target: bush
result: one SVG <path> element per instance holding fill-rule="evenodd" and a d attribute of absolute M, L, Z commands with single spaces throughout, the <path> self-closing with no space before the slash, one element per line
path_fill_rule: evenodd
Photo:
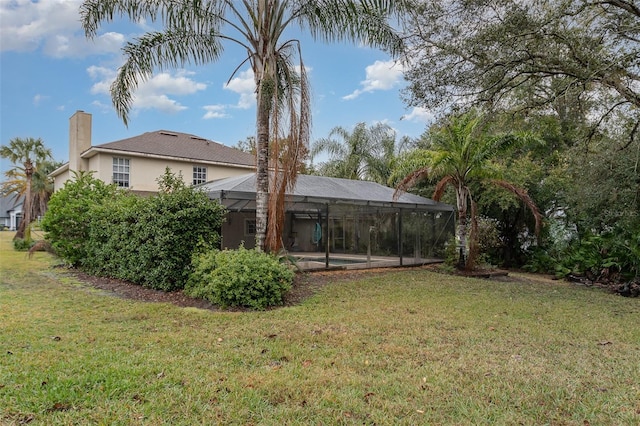
<path fill-rule="evenodd" d="M 67 181 L 62 189 L 53 194 L 48 204 L 48 209 L 41 223 L 41 227 L 46 233 L 45 237 L 51 244 L 57 254 L 65 261 L 73 266 L 80 266 L 83 260 L 87 258 L 87 244 L 89 237 L 89 231 L 92 220 L 92 210 L 114 197 L 117 191 L 116 185 L 108 185 L 86 172 L 74 172 L 74 179 Z"/>
<path fill-rule="evenodd" d="M 19 251 L 25 251 L 29 250 L 34 243 L 35 242 L 30 239 L 25 239 L 17 238 L 13 240 L 13 242 L 14 250 Z"/>
<path fill-rule="evenodd" d="M 167 291 L 183 288 L 190 274 L 191 258 L 197 249 L 216 247 L 219 243 L 219 231 L 226 211 L 219 203 L 210 201 L 204 193 L 185 185 L 182 179 L 168 170 L 159 180 L 160 192 L 155 196 L 143 198 L 93 178 L 89 173 L 79 173 L 51 198 L 48 210 L 42 222 L 47 238 L 57 253 L 68 263 L 81 268 L 93 274 L 122 279 L 149 287 Z"/>
<path fill-rule="evenodd" d="M 193 260 L 193 271 L 185 288 L 185 292 L 192 297 L 202 298 L 222 307 L 236 306 L 257 309 L 264 309 L 270 306 L 282 304 L 285 293 L 290 290 L 295 273 L 288 267 L 280 262 L 275 256 L 241 247 L 237 250 L 211 251 L 195 256 Z"/>
<path fill-rule="evenodd" d="M 155 197 L 143 198 L 127 193 L 120 194 L 112 203 L 94 209 L 90 230 L 87 258 L 83 265 L 88 272 L 122 279 L 156 289 L 169 291 L 183 288 L 190 274 L 191 259 L 195 251 L 219 246 L 219 232 L 225 213 L 224 206 L 212 201 L 202 192 L 185 185 L 182 179 L 168 170 L 159 180 L 160 192 Z"/>

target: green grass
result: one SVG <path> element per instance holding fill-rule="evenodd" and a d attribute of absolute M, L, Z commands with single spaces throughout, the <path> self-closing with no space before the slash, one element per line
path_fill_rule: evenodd
<path fill-rule="evenodd" d="M 617 297 L 601 291 L 559 283 L 510 283 L 463 279 L 418 270 L 390 271 L 356 281 L 332 283 L 302 305 L 263 312 L 218 312 L 118 299 L 79 284 L 54 267 L 55 259 L 41 252 L 32 259 L 10 249 L 11 233 L 1 232 L 0 241 L 0 424 L 101 424 L 116 425 L 205 424 L 318 425 L 341 424 L 414 425 L 418 424 L 631 425 L 640 424 L 640 300 Z"/>

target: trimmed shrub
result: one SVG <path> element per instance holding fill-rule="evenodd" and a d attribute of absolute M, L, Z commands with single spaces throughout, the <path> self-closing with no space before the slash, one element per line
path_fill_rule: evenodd
<path fill-rule="evenodd" d="M 73 266 L 80 266 L 87 255 L 87 244 L 89 237 L 89 230 L 92 219 L 92 210 L 114 198 L 118 188 L 114 185 L 108 185 L 86 172 L 74 172 L 74 179 L 67 181 L 62 189 L 54 193 L 49 201 L 47 211 L 41 223 L 41 227 L 46 233 L 45 237 L 51 244 L 57 254 L 65 261 Z"/>
<path fill-rule="evenodd" d="M 185 293 L 193 297 L 202 298 L 222 307 L 247 307 L 261 310 L 271 306 L 282 304 L 286 292 L 290 290 L 295 273 L 288 267 L 280 262 L 276 256 L 241 247 L 237 250 L 209 251 L 193 257 L 193 271 L 185 288 Z"/>
<path fill-rule="evenodd" d="M 219 232 L 224 216 L 225 208 L 217 202 L 212 201 L 202 192 L 185 185 L 182 179 L 168 170 L 158 181 L 160 189 L 159 195 L 143 198 L 127 193 L 121 194 L 114 203 L 94 209 L 90 229 L 88 255 L 83 265 L 88 272 L 122 279 L 156 289 L 169 291 L 183 288 L 190 274 L 191 258 L 196 251 L 219 246 Z"/>

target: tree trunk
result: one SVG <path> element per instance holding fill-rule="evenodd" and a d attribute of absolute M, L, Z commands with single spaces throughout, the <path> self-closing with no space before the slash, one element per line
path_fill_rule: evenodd
<path fill-rule="evenodd" d="M 260 251 L 264 251 L 267 231 L 269 188 L 269 125 L 269 101 L 265 99 L 262 91 L 259 87 L 257 99 L 257 133 L 256 144 L 257 148 L 256 171 L 256 248 Z"/>
<path fill-rule="evenodd" d="M 467 251 L 467 203 L 469 192 L 466 186 L 459 185 L 456 189 L 456 194 L 458 213 L 458 223 L 456 232 L 459 246 L 459 253 L 458 266 L 460 269 L 464 269 L 466 265 Z"/>
<path fill-rule="evenodd" d="M 25 230 L 29 225 L 31 221 L 31 183 L 33 172 L 33 166 L 30 160 L 28 158 L 24 165 L 26 181 L 26 188 L 24 197 L 24 201 L 22 209 L 22 224 L 18 228 L 14 239 L 23 239 L 25 235 Z"/>

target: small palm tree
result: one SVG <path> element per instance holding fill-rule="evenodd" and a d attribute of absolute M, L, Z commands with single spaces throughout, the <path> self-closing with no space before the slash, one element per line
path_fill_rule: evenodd
<path fill-rule="evenodd" d="M 277 201 L 268 202 L 269 193 L 279 196 L 284 193 L 282 187 L 293 187 L 301 156 L 308 141 L 311 117 L 309 88 L 299 40 L 285 38 L 285 32 L 293 26 L 308 32 L 312 37 L 325 41 L 353 41 L 383 49 L 394 55 L 400 53 L 403 44 L 400 36 L 388 20 L 402 9 L 408 1 L 296 0 L 85 0 L 81 8 L 82 24 L 87 37 L 95 37 L 101 22 L 110 21 L 119 16 L 126 16 L 133 21 L 144 19 L 162 22 L 165 30 L 149 32 L 124 46 L 125 63 L 119 70 L 111 89 L 112 98 L 116 111 L 126 124 L 134 96 L 134 92 L 140 80 L 148 79 L 156 68 L 181 67 L 188 63 L 197 65 L 215 62 L 223 53 L 225 43 L 230 42 L 243 48 L 247 55 L 236 71 L 246 63 L 250 64 L 255 79 L 257 107 L 256 126 L 257 167 L 256 174 L 256 245 L 263 250 L 267 236 L 267 217 L 276 214 L 268 208 L 279 205 Z M 289 153 L 284 158 L 295 163 L 289 164 L 271 159 L 270 144 L 287 144 L 274 149 L 279 155 L 283 152 Z M 269 173 L 270 157 L 275 170 L 272 176 L 283 176 L 269 188 Z M 270 235 L 271 249 L 277 248 L 278 235 Z"/>
<path fill-rule="evenodd" d="M 456 235 L 460 247 L 459 266 L 470 269 L 474 267 L 477 243 L 476 239 L 477 225 L 475 218 L 476 209 L 470 184 L 485 182 L 507 189 L 521 199 L 533 213 L 536 224 L 536 234 L 539 234 L 542 216 L 537 207 L 525 190 L 501 179 L 493 165 L 492 161 L 518 144 L 522 144 L 533 139 L 531 135 L 508 134 L 504 135 L 492 135 L 487 132 L 481 115 L 474 110 L 464 114 L 452 117 L 442 125 L 433 127 L 428 134 L 429 148 L 414 150 L 402 159 L 394 172 L 395 176 L 404 176 L 396 187 L 396 194 L 406 191 L 422 179 L 427 178 L 437 180 L 433 196 L 434 200 L 439 201 L 448 187 L 452 187 L 455 191 L 458 216 Z M 470 206 L 471 227 L 470 256 L 467 251 L 467 221 Z"/>
<path fill-rule="evenodd" d="M 40 138 L 36 139 L 32 138 L 15 138 L 10 141 L 9 145 L 4 145 L 0 146 L 0 156 L 8 159 L 14 164 L 13 168 L 6 172 L 6 176 L 12 181 L 19 179 L 23 179 L 24 184 L 22 188 L 15 187 L 13 192 L 19 189 L 18 195 L 24 195 L 23 214 L 23 218 L 22 223 L 16 234 L 15 238 L 24 238 L 24 229 L 31 223 L 32 217 L 32 180 L 37 168 L 36 165 L 51 159 L 51 150 L 45 147 L 43 142 Z"/>

